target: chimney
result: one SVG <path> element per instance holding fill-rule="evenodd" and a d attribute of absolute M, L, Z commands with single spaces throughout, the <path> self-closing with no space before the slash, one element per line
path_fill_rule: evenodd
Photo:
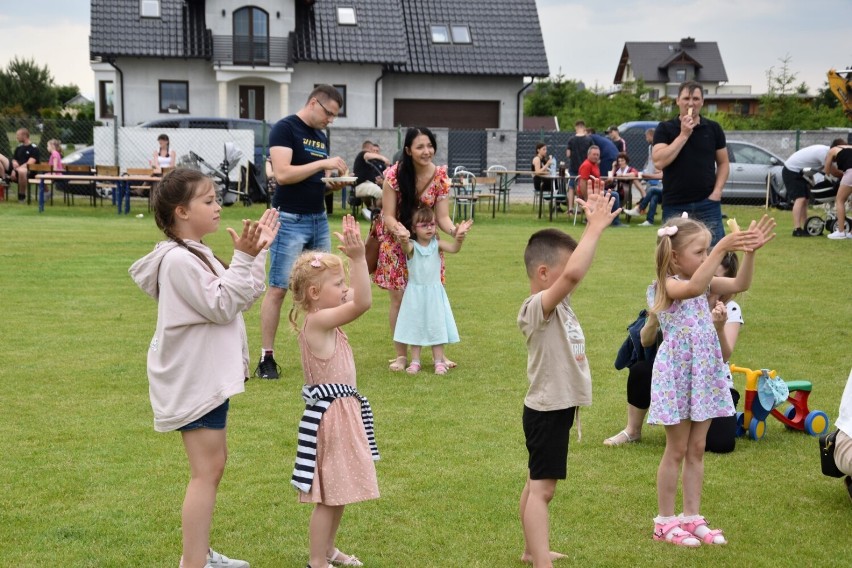
<path fill-rule="evenodd" d="M 695 38 L 691 37 L 685 37 L 687 38 L 682 38 L 680 42 L 680 47 L 685 49 L 688 48 L 695 48 L 696 46 Z"/>

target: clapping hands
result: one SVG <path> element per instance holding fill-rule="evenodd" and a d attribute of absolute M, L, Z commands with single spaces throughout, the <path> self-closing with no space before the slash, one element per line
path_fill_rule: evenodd
<path fill-rule="evenodd" d="M 583 208 L 587 221 L 587 226 L 602 229 L 611 224 L 613 220 L 621 213 L 622 207 L 612 211 L 614 199 L 612 195 L 604 190 L 602 180 L 597 178 L 591 177 L 587 185 L 587 197 L 585 200 L 578 197 L 577 201 Z"/>
<path fill-rule="evenodd" d="M 228 226 L 227 230 L 233 241 L 234 249 L 243 252 L 252 256 L 256 256 L 261 250 L 268 249 L 278 232 L 280 225 L 280 220 L 278 211 L 271 209 L 267 209 L 256 223 L 248 219 L 243 219 L 243 229 L 240 235 L 233 229 Z"/>

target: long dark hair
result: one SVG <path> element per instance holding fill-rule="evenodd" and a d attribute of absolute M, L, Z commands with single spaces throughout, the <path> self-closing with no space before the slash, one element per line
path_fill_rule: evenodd
<path fill-rule="evenodd" d="M 218 274 L 214 267 L 206 256 L 198 250 L 190 246 L 174 233 L 176 207 L 181 206 L 187 207 L 199 188 L 205 181 L 212 183 L 211 179 L 199 171 L 185 168 L 178 168 L 165 175 L 159 183 L 155 186 L 152 197 L 152 206 L 156 223 L 166 236 L 198 257 L 214 274 Z M 229 265 L 214 255 L 217 260 L 227 269 Z"/>
<path fill-rule="evenodd" d="M 405 227 L 411 226 L 413 212 L 420 206 L 416 191 L 416 176 L 413 161 L 410 152 L 414 139 L 421 135 L 427 136 L 435 151 L 437 151 L 436 139 L 432 131 L 424 127 L 412 127 L 407 130 L 402 155 L 397 172 L 397 178 L 401 199 L 399 210 L 397 214 L 397 220 Z"/>

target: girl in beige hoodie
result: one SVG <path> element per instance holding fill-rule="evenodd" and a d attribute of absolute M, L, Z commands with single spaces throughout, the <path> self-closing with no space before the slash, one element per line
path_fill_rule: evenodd
<path fill-rule="evenodd" d="M 209 535 L 218 484 L 223 473 L 227 455 L 225 427 L 230 396 L 243 392 L 248 370 L 247 338 L 242 315 L 264 291 L 266 249 L 278 232 L 278 214 L 268 209 L 256 223 L 244 219 L 241 234 L 228 227 L 235 248 L 230 266 L 218 259 L 202 241 L 203 236 L 218 230 L 221 209 L 212 180 L 195 170 L 177 169 L 163 178 L 154 194 L 155 221 L 168 239 L 157 244 L 153 252 L 134 263 L 130 270 L 133 280 L 159 304 L 157 326 L 149 347 L 147 362 L 150 398 L 154 414 L 154 429 L 161 432 L 177 430 L 181 432 L 191 471 L 182 511 L 183 554 L 181 565 L 185 568 L 220 567 L 249 568 L 246 562 L 225 557 L 209 549 Z"/>

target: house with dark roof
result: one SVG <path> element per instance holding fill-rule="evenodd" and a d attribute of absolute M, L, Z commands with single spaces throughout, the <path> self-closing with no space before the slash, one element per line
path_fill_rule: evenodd
<path fill-rule="evenodd" d="M 730 85 L 717 42 L 698 42 L 691 36 L 676 42 L 625 42 L 613 82 L 617 85 L 642 79 L 650 91 L 650 100 L 658 100 L 663 97 L 676 98 L 678 86 L 683 82 L 694 80 L 700 82 L 704 88 L 705 107 L 711 112 L 715 111 L 743 114 L 755 114 L 760 96 L 751 93 L 751 87 L 747 85 Z"/>
<path fill-rule="evenodd" d="M 550 75 L 535 0 L 331 0 L 255 0 L 247 4 L 232 0 L 91 0 L 90 55 L 97 85 L 96 115 L 103 120 L 113 118 L 121 125 L 131 125 L 173 114 L 263 119 L 272 122 L 301 108 L 315 84 L 326 83 L 336 86 L 346 101 L 334 125 L 353 128 L 422 125 L 455 128 L 519 129 L 522 113 L 521 97 L 532 78 Z"/>

